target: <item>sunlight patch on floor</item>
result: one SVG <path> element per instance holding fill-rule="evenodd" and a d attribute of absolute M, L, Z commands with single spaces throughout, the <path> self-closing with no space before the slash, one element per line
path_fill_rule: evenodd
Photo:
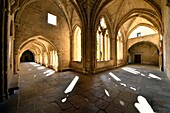
<path fill-rule="evenodd" d="M 122 106 L 126 105 L 125 104 L 124 101 L 121 100 L 119 101 Z"/>
<path fill-rule="evenodd" d="M 33 79 L 34 78 L 38 75 L 33 75 Z"/>
<path fill-rule="evenodd" d="M 45 76 L 49 76 L 55 73 L 55 71 L 50 69 L 42 73 L 45 74 L 47 75 Z"/>
<path fill-rule="evenodd" d="M 134 104 L 134 105 L 140 113 L 155 113 L 150 105 L 145 98 L 146 97 L 140 96 L 137 97 L 138 102 Z"/>
<path fill-rule="evenodd" d="M 106 95 L 109 97 L 110 97 L 110 94 L 109 93 L 106 89 L 104 90 Z"/>
<path fill-rule="evenodd" d="M 31 65 L 37 64 L 35 62 L 31 62 L 28 64 L 33 64 Z"/>
<path fill-rule="evenodd" d="M 48 70 L 42 73 L 45 74 L 46 74 L 53 71 L 53 70 L 50 69 Z"/>
<path fill-rule="evenodd" d="M 151 73 L 150 72 L 148 76 L 155 79 L 159 80 L 163 80 L 161 78 Z"/>
<path fill-rule="evenodd" d="M 67 97 L 64 98 L 60 101 L 63 103 L 65 103 L 67 100 L 68 96 L 67 94 Z"/>
<path fill-rule="evenodd" d="M 43 66 L 37 67 L 38 70 L 41 70 L 46 68 Z"/>
<path fill-rule="evenodd" d="M 137 69 L 126 67 L 125 67 L 121 69 L 124 69 L 122 70 L 129 72 L 133 74 L 137 74 L 136 75 L 141 73 L 138 71 L 135 70 Z"/>
<path fill-rule="evenodd" d="M 70 93 L 72 91 L 76 84 L 79 79 L 79 78 L 80 77 L 76 76 L 74 78 L 64 92 L 66 94 Z M 66 95 L 68 96 L 64 98 L 60 101 L 63 103 L 66 102 L 69 95 Z"/>
<path fill-rule="evenodd" d="M 68 93 L 72 91 L 75 86 L 75 85 L 77 82 L 79 78 L 80 77 L 76 76 L 75 77 L 72 81 L 64 92 L 65 93 L 67 94 Z"/>
<path fill-rule="evenodd" d="M 126 84 L 122 83 L 119 84 L 125 87 L 128 86 Z"/>
<path fill-rule="evenodd" d="M 137 89 L 133 87 L 130 87 L 130 89 L 136 91 Z"/>
<path fill-rule="evenodd" d="M 145 76 L 145 74 L 141 73 L 141 76 Z"/>
<path fill-rule="evenodd" d="M 65 98 L 62 99 L 62 103 L 66 102 L 67 100 L 66 96 Z"/>
<path fill-rule="evenodd" d="M 111 72 L 108 74 L 115 79 L 117 81 L 121 81 L 121 79 L 119 78 Z"/>
<path fill-rule="evenodd" d="M 42 66 L 38 64 L 33 64 L 34 67 Z"/>
<path fill-rule="evenodd" d="M 46 76 L 50 76 L 54 74 L 56 72 L 52 70 L 52 71 L 46 74 Z"/>

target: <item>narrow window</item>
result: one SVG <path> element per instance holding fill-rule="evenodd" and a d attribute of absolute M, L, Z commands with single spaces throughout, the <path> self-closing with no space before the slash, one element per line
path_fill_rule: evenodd
<path fill-rule="evenodd" d="M 57 24 L 57 17 L 56 16 L 49 13 L 48 14 L 48 24 L 51 24 L 56 26 Z"/>
<path fill-rule="evenodd" d="M 119 30 L 117 38 L 117 60 L 123 60 L 123 38 Z"/>
<path fill-rule="evenodd" d="M 81 62 L 81 28 L 78 26 L 77 26 L 74 32 L 73 43 L 73 61 L 77 61 Z"/>

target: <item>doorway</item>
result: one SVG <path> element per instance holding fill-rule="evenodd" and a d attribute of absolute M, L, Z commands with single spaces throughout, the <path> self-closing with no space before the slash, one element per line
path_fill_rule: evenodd
<path fill-rule="evenodd" d="M 134 63 L 139 64 L 141 64 L 141 55 L 139 53 L 138 55 L 134 55 Z"/>
<path fill-rule="evenodd" d="M 27 50 L 24 52 L 23 53 L 20 59 L 20 62 L 34 62 L 34 55 L 31 51 Z"/>
<path fill-rule="evenodd" d="M 29 62 L 30 61 L 28 56 L 25 56 L 25 62 Z"/>

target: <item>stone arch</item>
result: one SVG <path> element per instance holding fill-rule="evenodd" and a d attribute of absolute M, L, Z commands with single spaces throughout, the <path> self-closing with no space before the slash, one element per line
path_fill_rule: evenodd
<path fill-rule="evenodd" d="M 149 43 L 156 47 L 159 51 L 160 50 L 159 46 L 154 43 L 150 41 L 137 41 L 139 42 L 134 42 L 136 43 L 130 44 L 132 45 L 128 47 L 128 51 L 132 46 L 139 44 L 140 43 Z"/>
<path fill-rule="evenodd" d="M 131 46 L 128 50 L 129 60 L 128 58 L 128 63 L 136 63 L 143 64 L 156 65 L 158 66 L 160 62 L 159 61 L 159 49 L 154 43 L 147 41 L 143 41 L 136 43 Z"/>
<path fill-rule="evenodd" d="M 129 44 L 128 43 L 127 50 L 128 50 L 134 45 L 138 43 L 145 42 L 147 42 L 153 44 L 160 52 L 160 48 L 159 44 L 156 43 L 150 40 L 146 40 L 144 41 L 140 39 L 136 40 L 133 42 Z"/>
<path fill-rule="evenodd" d="M 16 74 L 18 69 L 19 69 L 20 60 L 21 56 L 24 52 L 28 50 L 32 52 L 34 56 L 35 62 L 40 63 L 42 65 L 47 66 L 45 67 L 50 67 L 57 71 L 58 71 L 58 52 L 56 48 L 51 41 L 50 41 L 46 38 L 42 36 L 35 36 L 33 37 L 32 37 L 23 42 L 19 47 L 17 54 L 15 58 L 16 62 L 15 67 L 16 68 L 15 70 Z"/>
<path fill-rule="evenodd" d="M 18 49 L 19 51 L 17 52 L 21 51 L 21 48 L 22 50 L 25 46 L 26 45 L 31 44 L 29 43 L 35 42 L 34 46 L 36 44 L 43 47 L 43 50 L 48 52 L 49 50 L 49 48 L 51 48 L 53 50 L 59 51 L 57 49 L 51 41 L 44 37 L 40 35 L 39 36 L 35 36 L 30 38 L 23 42 L 22 43 L 19 47 Z M 47 47 L 41 42 L 39 40 L 46 42 L 50 45 L 52 46 L 50 47 L 48 48 L 49 47 Z"/>
<path fill-rule="evenodd" d="M 95 61 L 106 61 L 110 60 L 111 55 L 110 54 L 110 47 L 111 43 L 110 38 L 111 35 L 108 23 L 105 16 L 104 15 L 100 15 L 102 16 L 99 16 L 98 20 L 95 25 L 96 25 L 95 27 L 94 38 L 95 42 L 94 40 L 95 45 L 94 43 L 95 47 Z M 103 26 L 102 24 L 103 22 Z"/>
<path fill-rule="evenodd" d="M 99 22 L 100 24 L 100 19 L 103 17 L 105 20 L 108 30 L 109 34 L 112 34 L 111 25 L 111 20 L 109 14 L 105 13 L 107 14 L 100 14 L 97 18 L 95 24 L 93 24 L 94 26 L 92 27 L 96 30 L 93 30 L 96 32 L 98 28 Z M 111 36 L 110 38 L 112 38 Z"/>

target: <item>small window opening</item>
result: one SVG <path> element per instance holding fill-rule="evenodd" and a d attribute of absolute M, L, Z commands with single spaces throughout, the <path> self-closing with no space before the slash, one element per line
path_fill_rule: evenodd
<path fill-rule="evenodd" d="M 57 17 L 55 15 L 48 13 L 48 24 L 51 24 L 56 26 L 57 24 Z"/>
<path fill-rule="evenodd" d="M 141 36 L 141 32 L 139 32 L 138 34 L 137 32 L 137 37 L 140 37 Z"/>

